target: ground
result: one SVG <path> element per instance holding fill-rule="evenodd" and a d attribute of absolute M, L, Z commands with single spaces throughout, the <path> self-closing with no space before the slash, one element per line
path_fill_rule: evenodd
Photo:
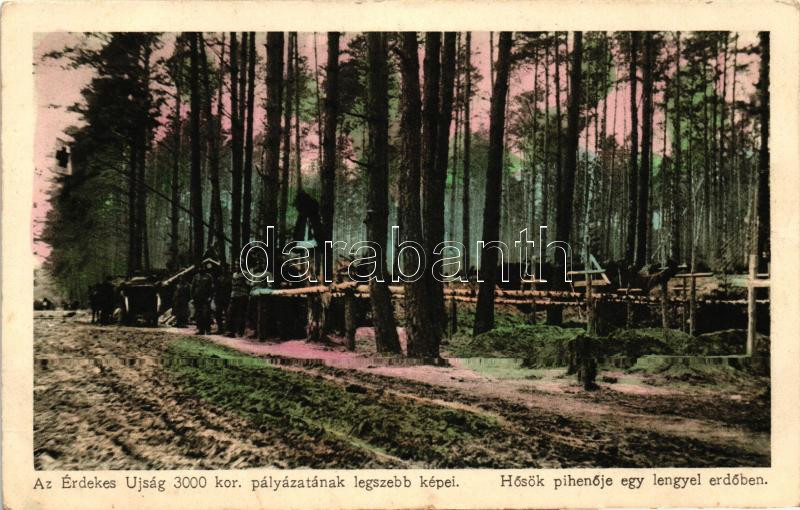
<path fill-rule="evenodd" d="M 379 358 L 368 352 L 347 353 L 340 345 L 311 345 L 301 341 L 266 343 L 217 336 L 195 337 L 190 331 L 163 327 L 155 329 L 91 325 L 82 313 L 66 318 L 63 313 L 35 312 L 34 458 L 37 469 L 230 469 L 254 467 L 302 468 L 465 467 L 567 467 L 768 466 L 770 461 L 768 381 L 752 377 L 733 378 L 724 384 L 707 385 L 665 380 L 619 370 L 601 372 L 598 392 L 584 392 L 560 369 L 524 369 L 514 360 L 491 358 L 452 358 L 450 367 L 410 366 L 398 358 Z M 359 348 L 369 345 L 371 330 L 359 329 Z"/>

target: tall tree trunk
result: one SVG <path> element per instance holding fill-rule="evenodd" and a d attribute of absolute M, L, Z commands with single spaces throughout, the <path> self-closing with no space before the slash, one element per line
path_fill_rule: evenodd
<path fill-rule="evenodd" d="M 570 92 L 567 116 L 567 137 L 563 171 L 557 175 L 556 185 L 557 193 L 556 216 L 556 240 L 569 243 L 571 234 L 575 180 L 577 172 L 579 135 L 580 131 L 579 120 L 582 80 L 582 32 L 575 32 L 570 71 Z M 550 307 L 548 311 L 548 324 L 560 324 L 562 320 L 562 307 Z M 566 283 L 561 275 L 555 275 L 556 280 L 553 285 L 556 289 L 565 287 Z"/>
<path fill-rule="evenodd" d="M 624 192 L 624 186 L 625 178 L 622 179 L 622 193 L 617 193 L 617 170 L 616 166 L 617 152 L 617 119 L 619 92 L 619 80 L 614 80 L 614 95 L 612 119 L 612 131 L 611 136 L 612 142 L 610 158 L 610 175 L 609 198 L 607 218 L 607 224 L 613 227 L 608 233 L 607 253 L 610 260 L 614 260 L 618 257 L 616 248 L 617 246 L 615 234 L 619 234 L 619 239 L 623 239 L 622 232 L 621 212 L 619 216 L 615 216 L 615 210 L 617 206 L 617 198 L 621 196 L 623 200 L 627 198 Z M 615 63 L 615 75 L 618 75 L 618 69 Z M 621 251 L 619 256 L 623 256 Z"/>
<path fill-rule="evenodd" d="M 489 56 L 490 78 L 490 86 L 491 90 L 494 90 L 495 71 L 495 67 L 494 62 L 495 62 L 494 49 L 494 32 L 490 30 L 489 35 L 489 47 L 490 51 Z"/>
<path fill-rule="evenodd" d="M 538 131 L 538 116 L 539 106 L 538 102 L 539 82 L 539 53 L 538 49 L 534 55 L 534 74 L 532 118 L 530 168 L 530 176 L 528 184 L 529 188 L 529 193 L 525 196 L 530 203 L 530 206 L 526 223 L 530 227 L 532 236 L 536 237 L 538 230 L 536 226 L 536 209 L 535 205 L 536 199 L 536 194 L 537 168 L 536 159 L 538 155 L 537 139 Z M 527 260 L 520 260 L 521 263 L 525 264 Z M 546 110 L 546 101 L 545 103 L 545 112 Z"/>
<path fill-rule="evenodd" d="M 557 222 L 557 232 L 556 237 L 558 241 L 570 242 L 573 208 L 573 199 L 577 169 L 577 157 L 580 126 L 579 122 L 580 104 L 582 85 L 582 32 L 575 32 L 570 71 L 570 98 L 567 115 L 567 141 L 564 162 L 563 174 L 558 185 Z"/>
<path fill-rule="evenodd" d="M 457 237 L 457 228 L 456 223 L 458 183 L 461 157 L 460 151 L 462 146 L 461 134 L 462 124 L 462 109 L 456 103 L 453 115 L 454 119 L 453 134 L 454 132 L 452 154 L 451 158 L 449 178 L 451 185 L 449 189 L 448 220 L 448 225 L 446 229 L 446 238 L 451 241 L 455 241 Z M 457 89 L 454 93 L 457 98 L 461 93 Z"/>
<path fill-rule="evenodd" d="M 720 107 L 720 121 L 718 127 L 718 136 L 719 141 L 717 161 L 718 176 L 717 179 L 717 190 L 718 194 L 716 212 L 715 212 L 718 235 L 716 245 L 717 257 L 721 264 L 727 264 L 727 253 L 723 251 L 727 241 L 726 218 L 726 201 L 723 196 L 723 190 L 727 188 L 727 175 L 729 170 L 725 164 L 725 124 L 727 112 L 726 104 L 727 90 L 727 69 L 729 38 L 728 32 L 723 32 L 723 43 L 722 84 Z M 723 271 L 728 270 L 723 265 Z"/>
<path fill-rule="evenodd" d="M 485 243 L 499 241 L 501 190 L 501 177 L 503 162 L 503 147 L 506 99 L 507 95 L 512 39 L 511 32 L 500 32 L 498 44 L 497 71 L 491 98 L 489 142 L 486 182 L 486 188 L 483 229 L 483 239 Z M 480 271 L 484 280 L 480 283 L 475 322 L 473 330 L 475 335 L 491 330 L 494 326 L 494 309 L 495 287 L 497 276 L 497 247 L 486 246 L 482 249 Z"/>
<path fill-rule="evenodd" d="M 761 58 L 758 87 L 759 95 L 760 143 L 758 166 L 758 188 L 757 195 L 758 199 L 757 212 L 757 240 L 758 272 L 767 272 L 770 259 L 770 185 L 769 181 L 770 161 L 769 143 L 770 125 L 770 92 L 769 88 L 770 58 L 770 32 L 759 32 L 759 43 Z"/>
<path fill-rule="evenodd" d="M 150 119 L 150 95 L 149 91 L 150 81 L 150 60 L 152 52 L 152 47 L 148 42 L 143 47 L 139 104 L 141 116 L 141 124 L 136 131 L 139 139 L 139 149 L 137 153 L 138 161 L 137 165 L 139 173 L 137 199 L 137 221 L 140 237 L 139 246 L 143 268 L 148 271 L 151 267 L 150 260 L 147 215 L 147 185 L 146 176 L 148 147 L 150 139 L 150 129 L 147 125 Z"/>
<path fill-rule="evenodd" d="M 702 102 L 703 106 L 703 177 L 702 181 L 703 189 L 703 222 L 702 227 L 704 247 L 704 254 L 707 250 L 707 246 L 711 235 L 711 164 L 709 134 L 709 118 L 708 109 L 709 97 L 707 91 L 707 86 L 702 90 L 703 98 Z M 703 63 L 703 76 L 708 77 L 708 63 L 704 58 Z"/>
<path fill-rule="evenodd" d="M 448 240 L 456 240 L 456 207 L 457 189 L 458 169 L 462 114 L 462 108 L 460 103 L 459 103 L 462 85 L 461 78 L 461 62 L 460 58 L 462 45 L 461 40 L 461 34 L 460 31 L 457 35 L 455 50 L 455 78 L 454 101 L 454 139 L 452 155 L 452 164 L 449 211 Z"/>
<path fill-rule="evenodd" d="M 596 173 L 593 168 L 592 163 L 587 159 L 586 173 L 587 181 L 585 188 L 587 197 L 584 212 L 586 218 L 584 222 L 585 234 L 585 249 L 587 256 L 587 265 L 588 263 L 589 244 L 592 238 L 592 216 L 594 196 L 598 192 L 595 188 Z M 593 78 L 592 97 L 594 128 L 593 152 L 595 165 L 599 163 L 600 159 L 599 144 L 600 137 L 599 130 L 599 121 L 600 113 L 599 109 L 600 99 L 600 89 L 601 82 L 597 75 L 601 63 L 598 61 L 593 61 Z M 588 139 L 589 129 L 589 122 L 587 118 L 586 134 Z M 600 172 L 602 179 L 604 172 Z M 605 96 L 605 90 L 602 95 Z M 584 95 L 588 96 L 588 92 Z"/>
<path fill-rule="evenodd" d="M 287 55 L 286 70 L 286 81 L 284 115 L 283 148 L 283 159 L 281 175 L 279 206 L 279 230 L 280 240 L 279 245 L 284 246 L 288 237 L 286 230 L 286 220 L 288 201 L 288 194 L 290 170 L 291 140 L 291 127 L 293 103 L 294 99 L 295 77 L 293 52 L 295 51 L 296 39 L 296 33 L 290 32 Z"/>
<path fill-rule="evenodd" d="M 295 185 L 296 193 L 303 189 L 302 180 L 301 163 L 302 161 L 300 119 L 300 78 L 301 72 L 299 64 L 299 54 L 297 38 L 297 34 L 295 31 L 294 36 L 294 61 L 293 65 L 295 80 L 294 89 L 295 115 Z"/>
<path fill-rule="evenodd" d="M 150 271 L 151 265 L 149 250 L 149 242 L 147 218 L 147 182 L 146 177 L 147 173 L 146 158 L 147 153 L 146 144 L 142 144 L 142 148 L 138 153 L 139 157 L 142 158 L 138 164 L 139 176 L 138 178 L 139 188 L 137 195 L 137 222 L 139 226 L 140 240 L 139 245 L 141 252 L 142 269 L 146 271 Z"/>
<path fill-rule="evenodd" d="M 688 227 L 689 265 L 689 272 L 694 273 L 696 269 L 696 209 L 694 191 L 694 171 L 693 158 L 689 157 L 687 163 L 687 191 Z M 696 296 L 696 287 L 694 279 L 692 279 L 689 308 L 688 331 L 689 335 L 694 335 L 695 329 L 695 309 L 694 305 Z M 688 139 L 687 154 L 693 154 L 693 138 L 691 133 L 694 129 L 693 122 L 691 122 L 689 127 L 690 135 Z"/>
<path fill-rule="evenodd" d="M 601 206 L 603 210 L 604 217 L 603 221 L 607 227 L 603 229 L 603 235 L 601 243 L 603 255 L 609 260 L 613 258 L 610 253 L 610 237 L 613 230 L 612 215 L 612 204 L 615 193 L 614 182 L 614 172 L 613 157 L 610 162 L 607 157 L 607 133 L 608 105 L 610 96 L 609 85 L 609 79 L 613 64 L 608 39 L 608 34 L 603 32 L 603 45 L 604 57 L 602 94 L 603 98 L 602 121 L 600 139 L 600 145 L 602 153 L 603 169 L 610 165 L 609 172 L 603 171 L 601 190 L 602 194 Z"/>
<path fill-rule="evenodd" d="M 323 159 L 323 148 L 322 144 L 323 136 L 323 130 L 322 105 L 320 95 L 319 73 L 319 69 L 317 45 L 316 32 L 314 32 L 314 69 L 315 85 L 316 103 L 317 124 L 318 146 L 318 163 L 320 170 Z"/>
<path fill-rule="evenodd" d="M 655 62 L 655 49 L 652 32 L 645 32 L 644 39 L 644 48 L 645 58 L 643 70 L 643 124 L 641 153 L 642 157 L 639 172 L 637 235 L 637 246 L 634 265 L 639 269 L 647 263 L 648 234 L 650 225 L 650 217 L 648 204 L 650 185 L 649 187 L 650 170 L 652 151 L 653 116 L 653 77 Z"/>
<path fill-rule="evenodd" d="M 401 69 L 401 84 L 400 107 L 401 112 L 400 129 L 401 134 L 399 204 L 401 242 L 413 243 L 424 251 L 421 218 L 420 193 L 420 156 L 422 151 L 421 132 L 421 103 L 419 81 L 419 64 L 417 35 L 414 31 L 400 34 L 401 44 L 398 50 Z M 423 278 L 405 282 L 405 306 L 408 357 L 419 358 L 437 357 L 439 353 L 430 349 L 439 345 L 439 328 L 435 327 L 429 304 L 427 285 Z M 400 266 L 408 271 L 411 265 L 418 262 L 411 259 L 410 250 L 406 250 Z"/>
<path fill-rule="evenodd" d="M 431 177 L 428 182 L 429 186 L 422 191 L 427 191 L 426 201 L 428 214 L 424 216 L 427 228 L 426 243 L 430 267 L 442 257 L 433 253 L 436 246 L 444 241 L 444 219 L 445 189 L 448 161 L 450 129 L 452 117 L 455 70 L 455 48 L 456 36 L 455 32 L 446 32 L 441 50 L 441 81 L 435 92 L 441 99 L 435 121 L 435 151 Z M 443 288 L 442 282 L 435 278 L 433 268 L 425 273 L 430 286 L 430 303 L 435 317 L 441 318 L 442 331 L 446 325 Z M 436 347 L 437 356 L 439 346 Z"/>
<path fill-rule="evenodd" d="M 465 62 L 464 69 L 465 73 L 464 100 L 463 169 L 462 206 L 462 235 L 465 249 L 464 256 L 464 272 L 467 273 L 471 265 L 470 198 L 470 157 L 471 141 L 470 106 L 472 94 L 471 77 L 472 66 L 471 65 L 471 32 L 467 32 L 465 46 Z"/>
<path fill-rule="evenodd" d="M 241 247 L 241 209 L 242 187 L 242 143 L 239 134 L 239 81 L 238 77 L 239 69 L 239 46 L 236 32 L 230 32 L 230 57 L 229 61 L 230 71 L 231 134 L 231 147 L 232 161 L 231 172 L 232 176 L 231 203 L 231 233 L 232 237 L 231 250 L 231 260 L 235 261 L 239 259 Z"/>
<path fill-rule="evenodd" d="M 626 256 L 626 260 L 629 264 L 634 262 L 636 250 L 636 244 L 638 200 L 638 119 L 637 96 L 637 70 L 638 48 L 640 36 L 639 32 L 630 32 L 630 41 L 629 70 L 630 92 L 630 116 L 631 122 L 630 167 L 628 181 L 628 210 Z"/>
<path fill-rule="evenodd" d="M 510 203 L 511 199 L 510 194 L 510 176 L 508 170 L 508 152 L 504 150 L 501 169 L 501 223 L 499 236 L 499 240 L 507 240 L 511 220 Z M 507 145 L 508 127 L 509 114 L 508 91 L 506 91 L 505 110 L 503 114 L 504 122 L 502 145 L 505 149 Z"/>
<path fill-rule="evenodd" d="M 204 39 L 201 34 L 200 39 L 202 46 L 200 54 L 201 64 L 203 75 L 203 83 L 205 98 L 204 105 L 206 142 L 208 149 L 209 178 L 212 190 L 210 207 L 215 220 L 212 224 L 213 236 L 217 246 L 217 254 L 224 265 L 226 261 L 222 209 L 221 203 L 220 174 L 219 141 L 217 136 L 219 129 L 216 122 L 221 122 L 219 114 L 216 121 L 212 115 L 212 91 L 210 83 L 210 72 L 206 55 Z"/>
<path fill-rule="evenodd" d="M 244 181 L 242 212 L 242 223 L 241 240 L 242 244 L 250 243 L 251 231 L 252 197 L 253 163 L 254 141 L 254 126 L 255 74 L 256 57 L 255 32 L 250 32 L 248 40 L 247 85 L 246 109 L 247 115 L 245 140 Z"/>
<path fill-rule="evenodd" d="M 541 206 L 542 212 L 541 225 L 547 227 L 549 223 L 550 216 L 549 212 L 550 206 L 549 196 L 550 192 L 550 112 L 549 108 L 550 88 L 550 47 L 549 43 L 545 45 L 545 91 L 544 112 L 545 116 L 544 121 L 543 158 L 543 171 L 541 187 L 542 202 Z"/>
<path fill-rule="evenodd" d="M 421 164 L 422 208 L 422 220 L 423 236 L 425 240 L 426 256 L 431 257 L 438 230 L 437 219 L 437 204 L 433 203 L 438 199 L 439 179 L 437 164 L 437 150 L 438 134 L 441 43 L 441 32 L 429 32 L 425 34 L 423 99 L 422 120 L 422 159 Z M 431 275 L 426 272 L 424 278 L 430 285 Z"/>
<path fill-rule="evenodd" d="M 676 261 L 681 260 L 681 220 L 679 192 L 682 172 L 682 145 L 683 141 L 682 134 L 682 98 L 681 63 L 681 33 L 677 32 L 675 36 L 676 47 L 675 68 L 675 95 L 674 102 L 675 106 L 673 132 L 673 153 L 674 157 L 673 178 L 670 193 L 672 255 L 672 259 Z M 691 201 L 691 197 L 687 198 Z"/>
<path fill-rule="evenodd" d="M 267 97 L 266 120 L 267 124 L 265 149 L 266 153 L 265 168 L 263 174 L 263 210 L 262 239 L 267 239 L 267 227 L 276 227 L 277 219 L 279 174 L 280 168 L 280 141 L 283 77 L 284 32 L 267 32 Z"/>
<path fill-rule="evenodd" d="M 139 244 L 139 234 L 137 208 L 138 201 L 137 196 L 139 189 L 137 182 L 138 178 L 138 172 L 137 168 L 138 160 L 138 143 L 133 136 L 129 148 L 128 175 L 128 249 L 127 272 L 129 277 L 136 271 L 141 268 L 141 262 Z"/>
<path fill-rule="evenodd" d="M 368 162 L 367 215 L 367 241 L 378 245 L 377 276 L 369 281 L 370 296 L 377 352 L 382 353 L 402 353 L 397 333 L 391 297 L 387 282 L 386 259 L 387 226 L 389 217 L 388 192 L 389 111 L 388 90 L 389 72 L 386 34 L 379 32 L 368 32 L 367 37 L 368 65 L 368 83 L 369 139 Z"/>
<path fill-rule="evenodd" d="M 739 162 L 737 128 L 736 121 L 737 107 L 737 82 L 738 60 L 739 46 L 738 48 L 739 36 L 737 32 L 734 39 L 732 78 L 732 104 L 730 109 L 731 113 L 730 132 L 731 146 L 730 150 L 731 156 L 732 178 L 734 179 L 735 195 L 731 203 L 731 228 L 734 234 L 733 242 L 734 246 L 742 246 L 741 237 L 741 229 L 736 227 L 742 224 L 742 212 L 744 205 L 741 200 L 742 196 L 741 183 L 741 168 Z M 739 251 L 737 255 L 741 256 L 743 251 Z"/>
<path fill-rule="evenodd" d="M 619 243 L 619 252 L 628 264 L 632 264 L 633 260 L 632 255 L 635 250 L 635 246 L 628 244 L 628 221 L 630 218 L 629 210 L 630 186 L 630 179 L 623 168 L 620 173 L 623 189 L 622 195 L 620 199 L 621 206 L 619 223 L 622 232 L 618 239 Z M 630 100 L 626 104 L 623 97 L 622 113 L 622 126 L 623 140 L 622 147 L 624 156 L 625 150 L 629 148 L 629 141 L 630 137 L 624 137 L 624 134 L 629 132 L 628 127 Z M 626 257 L 630 250 L 631 256 L 630 260 Z M 633 202 L 635 205 L 635 194 Z"/>
<path fill-rule="evenodd" d="M 325 89 L 323 139 L 323 158 L 320 179 L 321 185 L 320 208 L 322 227 L 323 232 L 319 243 L 332 240 L 335 198 L 336 157 L 337 153 L 337 130 L 339 114 L 339 32 L 329 32 L 327 38 L 328 53 L 327 58 Z M 325 275 L 330 275 L 332 268 L 332 256 L 328 256 L 326 265 L 323 269 Z"/>
<path fill-rule="evenodd" d="M 181 71 L 183 63 L 183 41 L 180 34 L 176 39 L 173 69 L 175 88 L 175 104 L 172 122 L 173 140 L 173 154 L 171 184 L 170 235 L 170 266 L 174 269 L 179 267 L 179 251 L 180 193 L 180 183 L 182 144 L 181 128 L 182 90 L 182 75 Z"/>
<path fill-rule="evenodd" d="M 199 50 L 198 45 L 199 33 L 191 32 L 190 37 L 190 49 L 191 53 L 190 66 L 190 123 L 191 157 L 190 203 L 193 220 L 193 238 L 192 251 L 195 261 L 199 261 L 203 254 L 204 246 L 203 213 L 201 167 L 200 109 L 199 72 Z"/>
<path fill-rule="evenodd" d="M 714 72 L 712 93 L 711 128 L 711 148 L 712 170 L 710 182 L 709 229 L 708 245 L 707 243 L 708 254 L 712 259 L 715 266 L 719 264 L 719 253 L 718 232 L 717 215 L 719 199 L 718 192 L 719 174 L 720 170 L 718 157 L 719 153 L 718 126 L 718 112 L 719 100 L 718 85 L 720 73 L 719 68 L 719 41 L 714 33 L 713 57 L 714 61 L 713 72 Z"/>
<path fill-rule="evenodd" d="M 562 89 L 561 82 L 561 74 L 560 70 L 561 64 L 561 59 L 560 57 L 561 51 L 560 47 L 561 37 L 559 32 L 555 32 L 555 82 L 554 82 L 556 93 L 556 126 L 557 130 L 556 137 L 556 171 L 555 180 L 557 184 L 562 178 L 563 159 L 562 134 L 563 124 L 561 102 L 561 93 Z M 560 193 L 556 184 L 556 194 Z M 558 215 L 556 212 L 556 223 L 558 220 Z M 556 230 L 558 230 L 558 224 L 556 224 Z M 556 204 L 556 209 L 558 208 L 558 204 Z"/>
<path fill-rule="evenodd" d="M 672 242 L 670 238 L 671 218 L 669 192 L 672 186 L 671 176 L 674 171 L 674 164 L 667 165 L 667 142 L 670 114 L 669 110 L 670 88 L 670 84 L 665 75 L 663 82 L 663 97 L 662 106 L 663 110 L 662 137 L 662 146 L 660 163 L 659 167 L 660 199 L 659 209 L 660 213 L 659 239 L 662 249 L 661 254 L 664 261 L 671 256 Z M 652 215 L 650 218 L 652 225 Z"/>

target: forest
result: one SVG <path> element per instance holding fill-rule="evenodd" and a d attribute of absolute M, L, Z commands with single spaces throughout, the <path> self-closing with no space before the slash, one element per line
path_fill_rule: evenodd
<path fill-rule="evenodd" d="M 311 229 L 316 240 L 372 241 L 386 247 L 385 273 L 398 271 L 394 245 L 386 245 L 391 226 L 400 226 L 401 240 L 419 243 L 432 261 L 436 244 L 449 239 L 464 244 L 463 269 L 476 268 L 484 275 L 477 301 L 475 333 L 493 329 L 498 250 L 475 251 L 475 241 L 502 241 L 513 247 L 523 228 L 538 235 L 540 225 L 548 227 L 548 240 L 566 241 L 573 247 L 574 265 L 584 267 L 590 257 L 638 269 L 673 261 L 689 272 L 745 273 L 750 255 L 757 254 L 760 273 L 769 271 L 769 33 L 696 32 L 282 33 L 86 33 L 80 43 L 46 54 L 43 59 L 71 69 L 91 68 L 92 77 L 71 109 L 82 121 L 65 132 L 69 140 L 57 155 L 48 215 L 40 241 L 53 248 L 44 265 L 70 298 L 85 301 L 88 286 L 110 275 L 133 275 L 162 268 L 177 269 L 202 258 L 211 247 L 223 263 L 235 263 L 244 244 L 264 237 L 272 225 L 281 244 L 307 235 L 295 228 L 299 209 L 312 202 L 320 220 Z M 431 327 L 445 311 L 443 284 L 429 277 L 405 285 L 405 318 L 410 354 L 438 356 L 440 328 Z M 387 285 L 371 281 L 370 292 L 381 351 L 398 350 Z M 511 250 L 503 262 L 528 263 Z"/>

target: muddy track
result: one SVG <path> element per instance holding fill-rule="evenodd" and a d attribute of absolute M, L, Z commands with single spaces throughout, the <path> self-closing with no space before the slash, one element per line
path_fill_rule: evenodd
<path fill-rule="evenodd" d="M 452 409 L 485 417 L 497 424 L 483 436 L 431 464 L 414 455 L 393 455 L 316 420 L 301 420 L 309 425 L 300 427 L 268 421 L 259 423 L 189 392 L 164 368 L 163 359 L 169 344 L 186 336 L 155 330 L 94 326 L 68 321 L 35 321 L 34 458 L 38 469 L 135 469 L 285 467 L 395 467 L 520 466 L 561 467 L 736 466 L 769 464 L 769 437 L 763 430 L 763 418 L 752 425 L 738 402 L 709 408 L 713 394 L 685 400 L 622 394 L 606 390 L 593 394 L 554 395 L 533 389 L 500 391 L 484 382 L 432 384 L 358 370 L 337 369 L 322 365 L 279 365 L 275 367 L 341 386 L 356 385 L 387 405 L 414 405 Z"/>
<path fill-rule="evenodd" d="M 169 384 L 169 376 L 158 361 L 167 343 L 174 337 L 141 329 L 128 331 L 124 328 L 100 328 L 76 325 L 65 334 L 64 328 L 36 328 L 36 357 L 50 359 L 46 369 L 40 361 L 35 367 L 34 418 L 34 454 L 36 467 L 40 469 L 145 469 L 281 467 L 313 466 L 322 467 L 338 467 L 345 458 L 348 466 L 354 463 L 366 467 L 394 467 L 403 464 L 365 449 L 350 446 L 347 441 L 320 437 L 308 437 L 301 431 L 280 428 L 254 427 L 252 423 L 236 414 L 216 407 Z M 127 366 L 124 360 L 143 360 L 133 366 Z"/>
<path fill-rule="evenodd" d="M 541 446 L 545 453 L 540 460 L 543 464 L 565 467 L 592 466 L 649 467 L 769 465 L 769 435 L 763 433 L 763 422 L 769 423 L 769 414 L 762 409 L 746 411 L 746 403 L 720 404 L 720 399 L 701 394 L 692 394 L 685 397 L 637 396 L 606 390 L 587 394 L 579 391 L 570 395 L 555 395 L 535 390 L 525 390 L 525 398 L 488 396 L 475 386 L 467 392 L 458 385 L 447 387 L 371 373 L 319 366 L 314 368 L 294 367 L 290 369 L 316 374 L 323 374 L 333 379 L 380 388 L 390 388 L 396 395 L 470 410 L 498 418 L 511 431 L 520 433 Z"/>

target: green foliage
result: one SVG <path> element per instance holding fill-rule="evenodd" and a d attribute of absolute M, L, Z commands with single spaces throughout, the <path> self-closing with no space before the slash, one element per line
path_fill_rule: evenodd
<path fill-rule="evenodd" d="M 459 310 L 458 319 L 458 332 L 450 339 L 447 349 L 450 355 L 457 357 L 476 357 L 521 358 L 525 368 L 549 368 L 569 365 L 569 342 L 585 331 L 581 328 L 552 326 L 543 324 L 526 324 L 523 317 L 517 313 L 506 313 L 499 311 L 496 315 L 496 328 L 472 338 L 471 331 L 474 316 L 471 311 Z M 679 330 L 655 328 L 637 328 L 633 329 L 619 329 L 604 337 L 595 338 L 595 354 L 602 359 L 622 358 L 624 367 L 647 355 L 672 356 L 725 356 L 742 354 L 744 350 L 744 332 L 739 330 L 724 331 L 693 337 Z M 768 352 L 768 345 L 761 351 Z M 759 344 L 767 345 L 765 340 Z"/>
<path fill-rule="evenodd" d="M 194 339 L 187 339 L 170 344 L 167 365 L 177 383 L 206 400 L 244 416 L 256 425 L 287 429 L 314 437 L 342 439 L 405 459 L 420 461 L 438 467 L 447 467 L 456 461 L 454 451 L 463 451 L 466 445 L 492 433 L 498 424 L 492 417 L 440 406 L 426 405 L 359 386 L 339 384 L 319 377 L 313 377 L 270 367 L 267 361 Z"/>
<path fill-rule="evenodd" d="M 460 357 L 507 357 L 536 359 L 537 361 L 525 366 L 532 367 L 542 367 L 563 366 L 566 362 L 566 344 L 584 330 L 577 328 L 567 328 L 538 324 L 520 324 L 518 320 L 514 321 L 507 316 L 499 315 L 495 317 L 497 326 L 491 331 L 472 337 L 465 331 L 451 341 L 449 348 L 452 355 Z"/>
<path fill-rule="evenodd" d="M 650 382 L 660 383 L 679 382 L 699 384 L 743 383 L 752 377 L 748 374 L 727 363 L 720 362 L 716 363 L 708 363 L 701 358 L 678 358 L 654 356 L 642 356 L 629 371 L 655 377 Z"/>
<path fill-rule="evenodd" d="M 637 329 L 620 329 L 609 335 L 605 341 L 606 346 L 604 350 L 608 355 L 617 355 L 632 358 L 637 358 L 646 354 L 660 354 L 664 355 L 684 353 L 692 341 L 692 337 L 678 330 L 664 330 L 660 328 L 639 328 Z"/>
<path fill-rule="evenodd" d="M 50 199 L 51 207 L 47 214 L 41 240 L 53 247 L 45 265 L 57 284 L 70 300 L 86 300 L 89 285 L 101 281 L 106 275 L 124 272 L 125 260 L 113 248 L 124 243 L 125 235 L 124 227 L 125 204 L 119 191 L 120 175 L 113 168 L 103 164 L 104 158 L 115 158 L 115 146 L 98 145 L 89 128 L 71 131 L 75 141 L 72 146 L 73 174 L 58 177 Z"/>
<path fill-rule="evenodd" d="M 79 46 L 49 55 L 48 58 L 65 58 L 74 67 L 89 67 L 95 72 L 89 84 L 82 92 L 83 100 L 69 109 L 81 114 L 83 126 L 67 130 L 74 140 L 71 146 L 71 175 L 58 176 L 50 202 L 52 207 L 47 216 L 42 238 L 53 249 L 47 261 L 47 268 L 57 283 L 71 299 L 85 300 L 88 285 L 99 281 L 104 275 L 122 272 L 127 246 L 123 229 L 126 225 L 127 191 L 124 182 L 130 170 L 130 148 L 135 144 L 145 146 L 157 124 L 158 113 L 164 97 L 163 91 L 150 85 L 163 79 L 161 62 L 151 62 L 151 55 L 161 47 L 160 35 L 153 33 L 115 33 L 89 35 L 100 43 L 98 47 Z"/>

